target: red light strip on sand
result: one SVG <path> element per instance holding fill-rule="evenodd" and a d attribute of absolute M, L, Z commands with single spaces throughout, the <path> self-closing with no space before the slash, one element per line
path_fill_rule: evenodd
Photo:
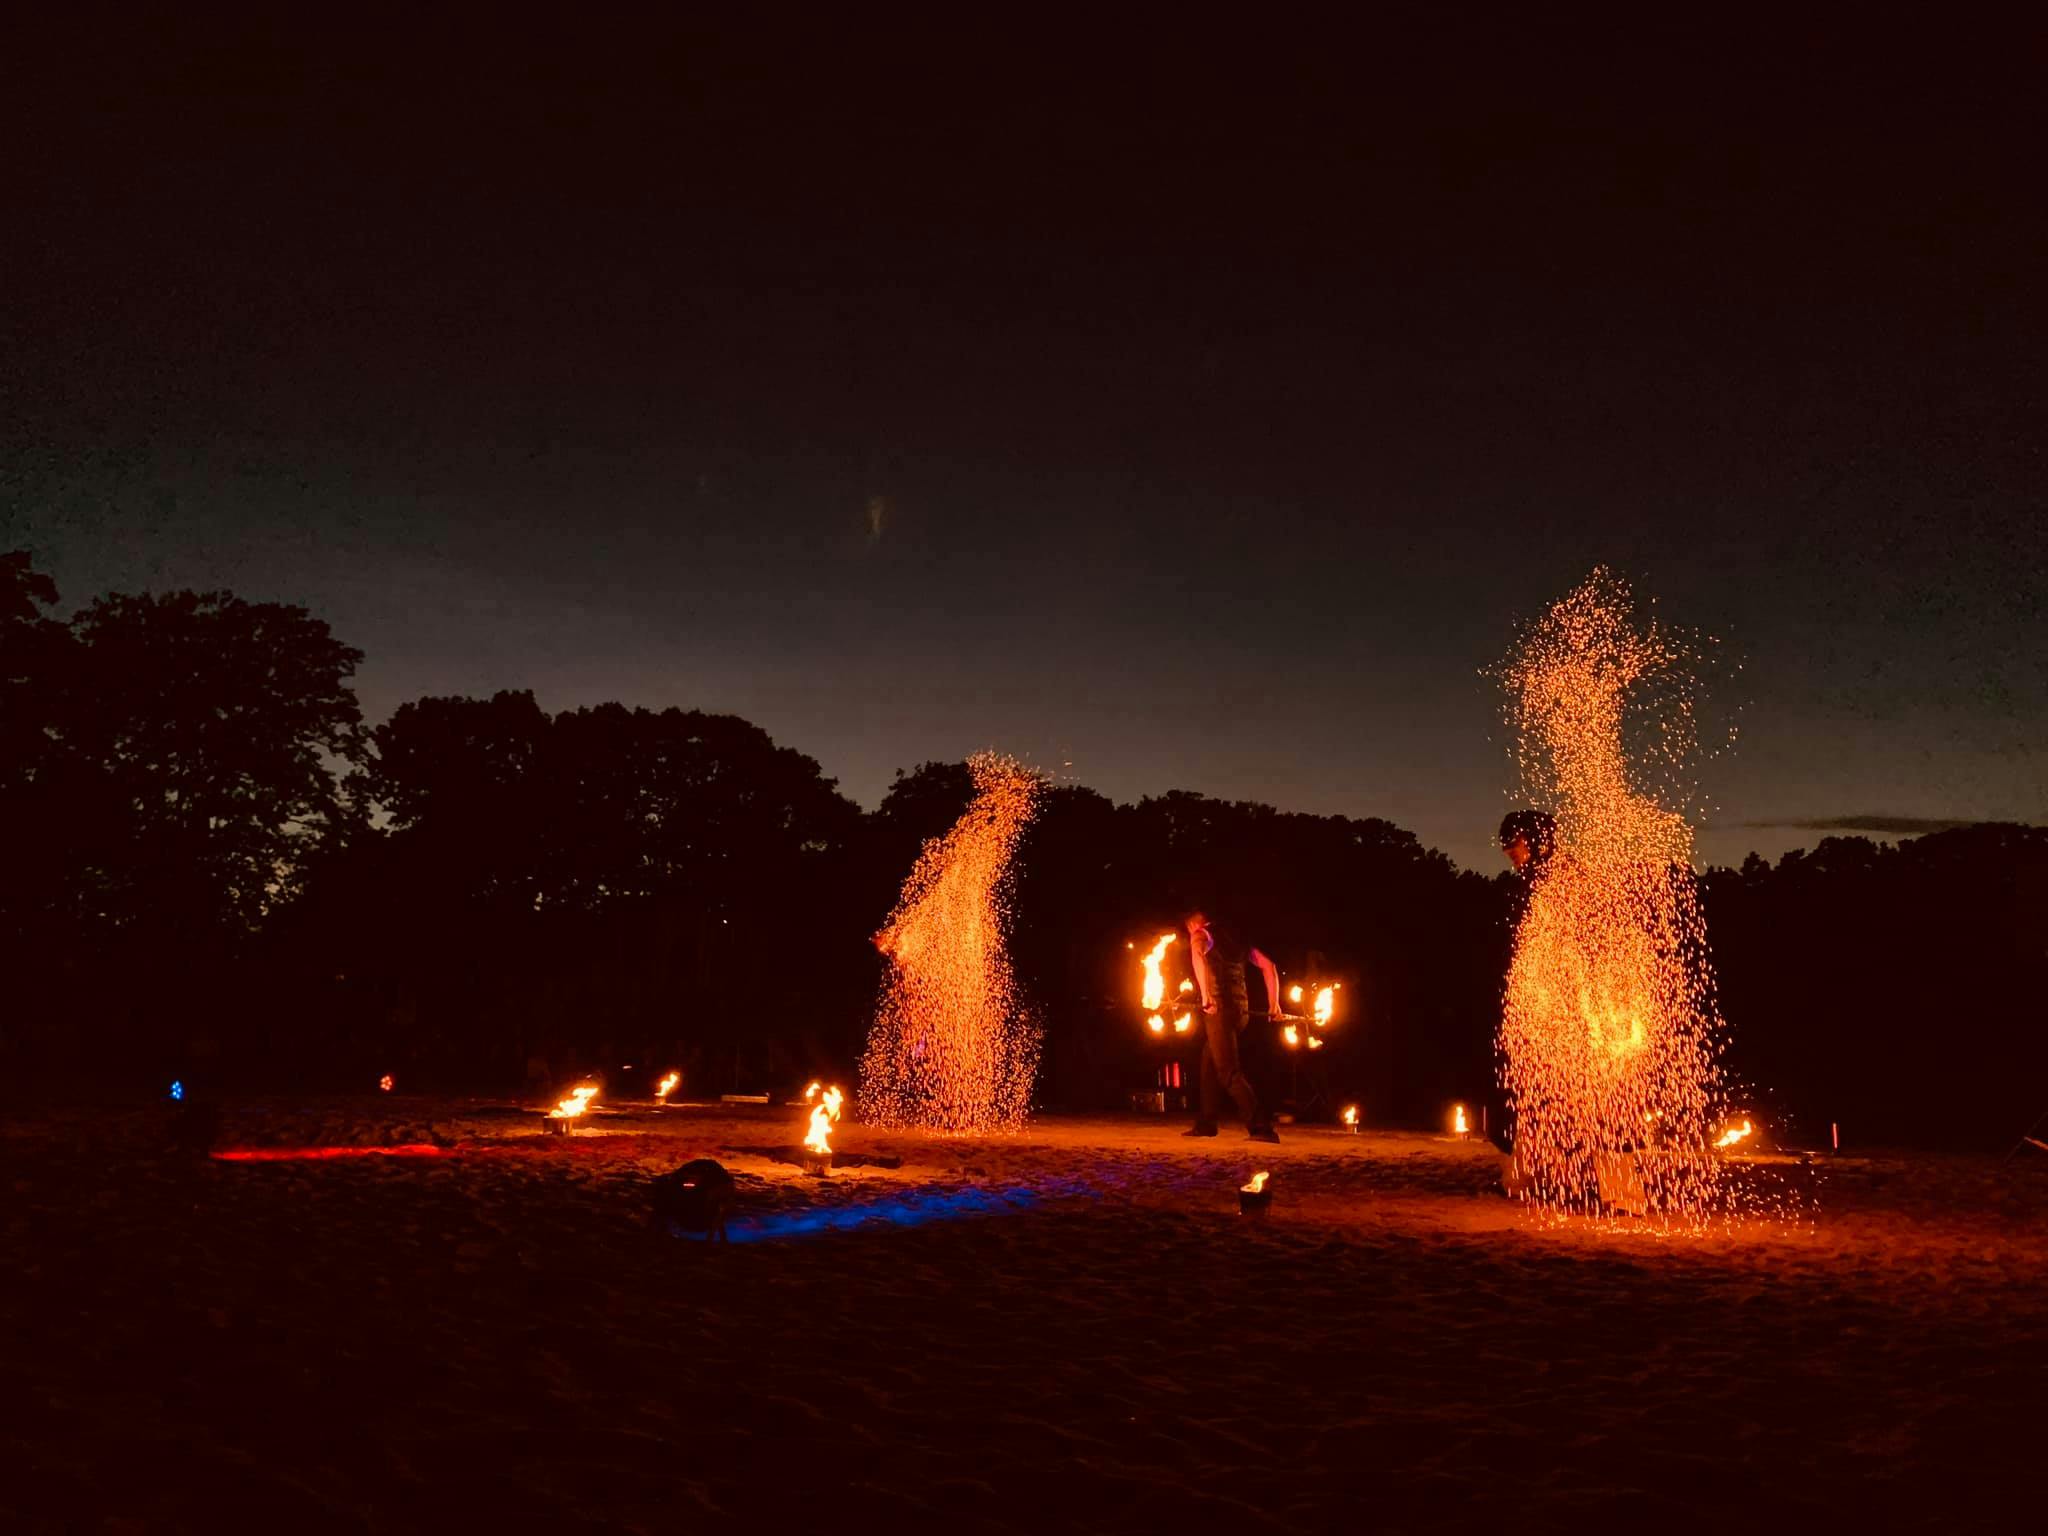
<path fill-rule="evenodd" d="M 348 1146 L 281 1148 L 253 1148 L 218 1150 L 210 1154 L 216 1160 L 247 1162 L 321 1160 L 362 1157 L 425 1157 L 442 1155 L 447 1149 L 431 1144 L 420 1143 L 389 1146 Z"/>

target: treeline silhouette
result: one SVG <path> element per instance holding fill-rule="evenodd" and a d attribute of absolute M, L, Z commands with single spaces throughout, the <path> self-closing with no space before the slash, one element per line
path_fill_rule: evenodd
<path fill-rule="evenodd" d="M 183 1080 L 195 1088 L 366 1091 L 387 1071 L 403 1090 L 546 1093 L 587 1072 L 625 1092 L 674 1067 L 690 1093 L 789 1092 L 813 1076 L 850 1077 L 881 975 L 870 941 L 923 840 L 947 828 L 970 797 L 965 765 L 928 763 L 902 774 L 871 814 L 841 795 L 815 762 L 734 716 L 605 705 L 548 715 L 527 692 L 415 700 L 368 729 L 347 681 L 362 658 L 301 609 L 214 593 L 102 597 L 60 623 L 52 584 L 19 553 L 0 560 L 0 961 L 7 977 L 0 1054 L 10 1081 L 124 1097 Z M 1464 872 L 1389 822 L 1303 815 L 1175 791 L 1121 806 L 1086 788 L 1057 784 L 1022 847 L 1014 896 L 1016 970 L 1047 1034 L 1041 1100 L 1051 1108 L 1118 1108 L 1193 1048 L 1142 1028 L 1134 955 L 1194 904 L 1225 912 L 1296 981 L 1342 981 L 1340 1018 L 1322 1051 L 1286 1053 L 1269 1026 L 1248 1031 L 1248 1061 L 1267 1092 L 1313 1115 L 1358 1102 L 1368 1123 L 1438 1124 L 1452 1101 L 1485 1099 L 1516 892 L 1510 876 Z M 1728 1066 L 1765 1111 L 1815 1143 L 1837 1122 L 1848 1141 L 2007 1145 L 2048 1098 L 2048 1040 L 2037 995 L 2048 941 L 2048 831 L 1984 825 L 1888 847 L 1852 838 L 1705 876 L 1706 906 L 1734 1043 Z"/>

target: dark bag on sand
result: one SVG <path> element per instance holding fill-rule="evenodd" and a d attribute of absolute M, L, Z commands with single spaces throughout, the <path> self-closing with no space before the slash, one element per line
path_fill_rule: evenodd
<path fill-rule="evenodd" d="M 677 1229 L 727 1241 L 726 1223 L 736 1186 L 730 1174 L 717 1161 L 699 1158 L 655 1179 L 652 1185 L 653 1214 L 656 1220 Z"/>

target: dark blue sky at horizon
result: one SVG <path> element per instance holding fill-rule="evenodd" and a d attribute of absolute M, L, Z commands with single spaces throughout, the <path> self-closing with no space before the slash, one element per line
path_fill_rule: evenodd
<path fill-rule="evenodd" d="M 1323 72 L 1274 77 L 1230 61 L 1141 79 L 1069 67 L 1050 112 L 1045 76 L 1012 60 L 879 76 L 705 41 L 508 85 L 483 71 L 456 97 L 383 66 L 312 68 L 290 38 L 169 59 L 139 48 L 12 223 L 5 517 L 74 601 L 110 588 L 201 586 L 305 604 L 368 655 L 357 688 L 372 719 L 414 696 L 530 687 L 551 710 L 609 699 L 743 714 L 873 804 L 896 769 L 996 745 L 1123 800 L 1175 788 L 1394 821 L 1481 870 L 1511 782 L 1487 666 L 1526 618 L 1601 562 L 1740 661 L 1715 699 L 1742 727 L 1738 750 L 1709 766 L 1705 858 L 1812 843 L 1804 822 L 2048 818 L 2040 204 L 2022 170 L 2040 106 L 1961 80 L 1937 103 L 1899 65 L 1840 68 L 1827 101 L 1760 76 L 1736 117 L 1678 77 L 1576 62 L 1610 91 L 1354 90 Z"/>

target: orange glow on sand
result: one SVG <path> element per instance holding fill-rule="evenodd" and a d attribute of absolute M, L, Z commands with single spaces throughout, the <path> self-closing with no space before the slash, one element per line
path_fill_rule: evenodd
<path fill-rule="evenodd" d="M 1039 1056 L 1040 1031 L 1019 1005 L 1007 948 L 1012 865 L 1018 841 L 1035 813 L 1043 780 L 1010 758 L 987 752 L 968 760 L 977 795 L 949 832 L 926 843 L 876 944 L 891 963 L 861 1065 L 859 1107 L 862 1119 L 881 1125 L 966 1133 L 1019 1129 L 1027 1118 Z"/>
<path fill-rule="evenodd" d="M 1692 832 L 1676 803 L 1685 795 L 1681 776 L 1696 741 L 1691 650 L 1662 625 L 1637 628 L 1627 584 L 1602 568 L 1536 620 L 1501 671 L 1527 802 L 1549 808 L 1557 820 L 1556 846 L 1535 879 L 1516 935 L 1501 1029 L 1502 1081 L 1516 1110 L 1516 1158 L 1530 1178 L 1524 1198 L 1554 1214 L 1628 1208 L 1666 1225 L 1699 1226 L 1725 1206 L 1720 1166 L 1710 1150 L 1710 1126 L 1720 1083 L 1721 1022 L 1713 1006 L 1705 929 L 1691 874 Z"/>

